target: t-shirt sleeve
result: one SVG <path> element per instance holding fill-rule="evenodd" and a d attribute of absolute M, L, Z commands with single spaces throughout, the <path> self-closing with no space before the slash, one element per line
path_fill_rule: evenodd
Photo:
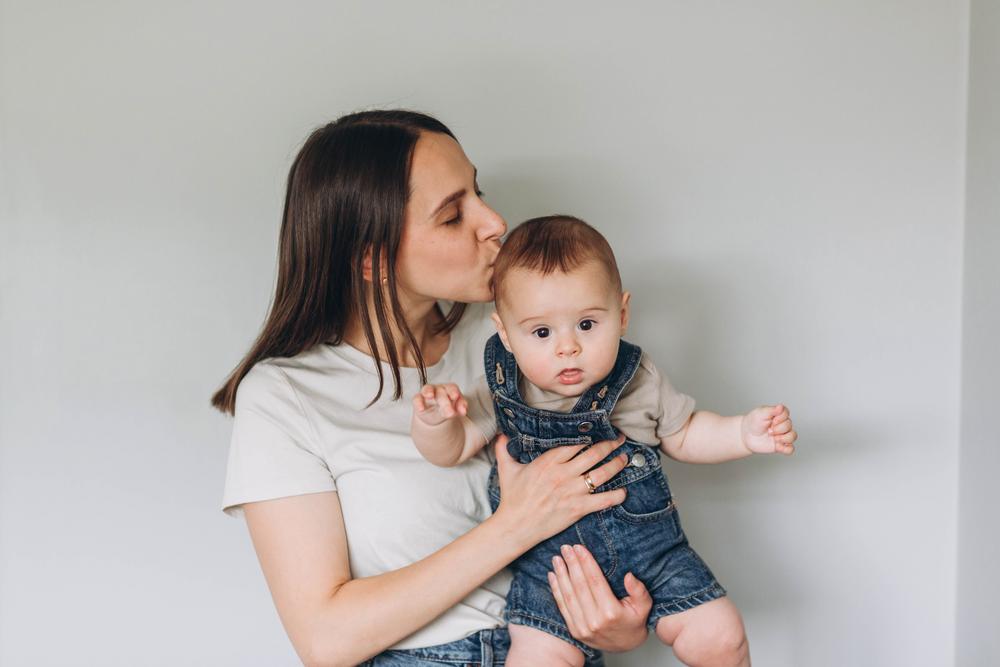
<path fill-rule="evenodd" d="M 651 383 L 658 389 L 657 421 L 656 436 L 660 438 L 672 435 L 680 430 L 694 411 L 695 403 L 693 398 L 676 390 L 670 382 L 667 376 L 659 371 L 648 357 L 643 355 L 642 360 L 643 366 L 649 370 Z"/>
<path fill-rule="evenodd" d="M 281 369 L 264 362 L 255 365 L 240 384 L 237 394 L 232 436 L 230 445 L 222 510 L 231 516 L 241 516 L 243 503 L 336 490 L 335 481 L 315 442 L 314 435 L 292 386 Z"/>
<path fill-rule="evenodd" d="M 491 441 L 496 434 L 497 429 L 492 397 L 484 374 L 478 378 L 470 387 L 464 388 L 465 394 L 468 404 L 467 416 L 483 434 L 487 442 Z"/>

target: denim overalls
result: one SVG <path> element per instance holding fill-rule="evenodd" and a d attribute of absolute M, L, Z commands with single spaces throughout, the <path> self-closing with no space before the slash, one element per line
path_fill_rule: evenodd
<path fill-rule="evenodd" d="M 512 563 L 513 581 L 507 599 L 506 615 L 508 622 L 537 628 L 569 642 L 591 657 L 597 652 L 572 638 L 552 595 L 547 579 L 552 557 L 559 554 L 560 545 L 584 544 L 595 557 L 617 598 L 626 597 L 623 576 L 631 571 L 648 589 L 654 601 L 647 624 L 652 632 L 660 617 L 682 611 L 726 595 L 707 566 L 690 547 L 683 532 L 656 447 L 628 440 L 598 465 L 624 452 L 629 456 L 628 465 L 617 475 L 596 489 L 597 493 L 625 486 L 628 494 L 623 504 L 585 516 L 570 528 L 535 546 Z M 497 334 L 486 343 L 484 360 L 499 430 L 509 436 L 508 450 L 514 459 L 525 465 L 550 448 L 566 445 L 586 444 L 618 438 L 609 418 L 623 389 L 631 381 L 639 365 L 641 348 L 621 340 L 616 362 L 609 376 L 583 393 L 570 413 L 562 413 L 536 409 L 524 404 L 518 386 L 519 370 L 512 354 L 504 348 Z M 489 477 L 489 493 L 493 511 L 499 506 L 500 493 L 495 463 Z"/>
<path fill-rule="evenodd" d="M 510 644 L 510 638 L 506 626 L 480 631 L 462 639 L 449 643 L 423 648 L 396 650 L 388 650 L 363 663 L 358 667 L 442 667 L 442 665 L 452 665 L 456 667 L 501 667 L 505 665 Z M 604 667 L 603 655 L 596 652 L 595 657 L 586 659 L 583 667 Z"/>

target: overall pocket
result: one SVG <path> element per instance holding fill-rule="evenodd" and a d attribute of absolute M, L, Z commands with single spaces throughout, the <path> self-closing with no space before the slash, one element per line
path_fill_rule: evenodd
<path fill-rule="evenodd" d="M 623 503 L 612 508 L 612 512 L 618 518 L 629 523 L 640 524 L 664 520 L 676 511 L 674 501 L 665 477 L 661 469 L 643 478 L 625 485 L 627 496 Z"/>

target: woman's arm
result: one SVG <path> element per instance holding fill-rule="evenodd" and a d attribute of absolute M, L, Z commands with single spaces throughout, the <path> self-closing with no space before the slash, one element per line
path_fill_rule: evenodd
<path fill-rule="evenodd" d="M 426 558 L 401 569 L 366 578 L 351 579 L 343 515 L 336 492 L 319 493 L 244 504 L 244 512 L 256 551 L 284 627 L 306 667 L 356 664 L 384 650 L 433 620 L 533 545 L 563 529 L 586 514 L 621 503 L 626 495 L 623 489 L 590 495 L 580 476 L 620 445 L 620 441 L 606 441 L 587 448 L 568 446 L 549 451 L 528 465 L 517 464 L 506 451 L 506 438 L 498 438 L 496 452 L 503 499 L 496 513 L 474 529 Z M 618 457 L 589 473 L 597 486 L 623 469 L 626 459 Z"/>

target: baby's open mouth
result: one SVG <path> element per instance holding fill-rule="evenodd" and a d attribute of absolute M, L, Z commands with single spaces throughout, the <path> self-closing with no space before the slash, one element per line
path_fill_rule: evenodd
<path fill-rule="evenodd" d="M 582 380 L 583 372 L 581 369 L 575 368 L 567 369 L 559 373 L 558 378 L 561 384 L 574 384 L 578 383 Z"/>

